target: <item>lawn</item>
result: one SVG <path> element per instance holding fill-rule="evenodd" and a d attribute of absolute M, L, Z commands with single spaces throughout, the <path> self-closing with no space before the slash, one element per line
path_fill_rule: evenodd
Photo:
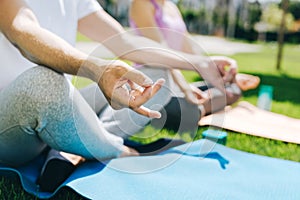
<path fill-rule="evenodd" d="M 300 119 L 300 45 L 286 45 L 284 51 L 284 60 L 281 71 L 279 72 L 275 70 L 276 49 L 276 44 L 269 43 L 263 45 L 262 51 L 258 53 L 249 53 L 237 54 L 233 56 L 238 62 L 240 72 L 255 74 L 261 78 L 261 84 L 273 85 L 274 89 L 272 108 L 273 112 Z M 257 154 L 300 162 L 300 150 L 299 145 L 266 139 L 228 131 L 228 137 L 226 146 L 245 151 Z M 0 199 L 16 199 L 20 200 L 35 199 L 34 197 L 25 193 L 20 186 L 19 180 L 15 177 L 7 178 L 0 176 Z M 151 127 L 146 127 L 144 131 L 138 134 L 143 135 L 152 135 L 152 137 L 145 139 L 135 139 L 144 142 L 149 142 L 161 137 L 180 137 L 186 141 L 190 141 L 201 138 L 201 133 L 208 128 L 206 127 L 201 127 L 194 138 L 190 137 L 188 133 L 183 134 L 180 136 L 165 130 L 157 131 Z M 52 199 L 80 199 L 80 197 L 73 192 L 65 189 Z M 256 105 L 257 99 L 258 89 L 246 92 L 245 93 L 242 99 Z M 184 72 L 184 74 L 189 81 L 197 80 L 197 74 L 189 72 Z"/>

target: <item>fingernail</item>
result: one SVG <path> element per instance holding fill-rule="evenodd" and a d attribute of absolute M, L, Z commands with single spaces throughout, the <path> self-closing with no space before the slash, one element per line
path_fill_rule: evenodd
<path fill-rule="evenodd" d="M 146 78 L 143 84 L 145 86 L 149 86 L 153 85 L 153 81 L 152 80 L 147 78 L 147 80 Z"/>
<path fill-rule="evenodd" d="M 157 80 L 157 83 L 161 84 L 161 85 L 165 83 L 165 79 L 161 78 Z"/>

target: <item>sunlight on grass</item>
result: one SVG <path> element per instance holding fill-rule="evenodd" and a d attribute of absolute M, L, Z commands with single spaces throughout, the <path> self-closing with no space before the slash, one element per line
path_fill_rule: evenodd
<path fill-rule="evenodd" d="M 277 51 L 277 46 L 273 43 L 268 44 L 264 44 L 261 52 L 253 53 L 242 53 L 232 56 L 232 58 L 236 59 L 239 65 L 239 71 L 256 75 L 261 78 L 261 84 L 265 84 L 273 86 L 274 90 L 272 106 L 271 112 L 273 112 L 300 119 L 300 45 L 285 45 L 282 66 L 282 70 L 278 72 L 275 68 L 275 64 Z M 300 160 L 300 145 L 251 136 L 244 134 L 227 131 L 228 133 L 227 146 L 252 153 L 273 157 L 297 161 L 298 163 Z M 245 92 L 241 100 L 249 102 L 256 106 L 259 88 Z M 197 80 L 197 75 L 186 71 L 184 74 L 188 79 L 190 81 Z M 203 131 L 203 126 L 198 132 L 200 138 Z"/>
<path fill-rule="evenodd" d="M 72 78 L 72 84 L 78 89 L 84 88 L 85 87 L 93 83 L 94 82 L 89 79 L 81 77 L 75 76 Z"/>
<path fill-rule="evenodd" d="M 271 85 L 274 89 L 272 107 L 271 111 L 273 112 L 300 119 L 300 49 L 300 45 L 286 45 L 284 51 L 284 56 L 282 64 L 282 70 L 278 72 L 275 68 L 275 62 L 277 50 L 276 44 L 271 43 L 269 44 L 264 44 L 261 52 L 253 53 L 242 53 L 231 56 L 238 61 L 240 72 L 253 74 L 259 76 L 261 79 L 261 84 Z M 228 141 L 227 146 L 249 152 L 278 158 L 300 161 L 300 156 L 299 158 L 300 150 L 299 145 L 282 142 L 258 137 L 251 136 L 244 134 L 227 131 L 228 133 Z M 257 103 L 259 87 L 257 89 L 245 92 L 241 100 L 251 102 L 254 106 Z M 182 71 L 187 80 L 191 82 L 194 81 L 199 80 L 199 76 L 196 73 L 187 71 Z M 207 129 L 207 127 L 199 127 L 198 134 L 194 139 L 200 139 L 203 131 Z M 192 141 L 192 139 L 190 138 L 185 141 Z"/>
<path fill-rule="evenodd" d="M 253 73 L 257 74 L 274 75 L 279 76 L 283 74 L 286 76 L 300 78 L 300 56 L 299 58 L 300 53 L 300 49 L 299 45 L 285 45 L 282 65 L 282 69 L 279 73 L 276 69 L 276 65 L 277 45 L 273 43 L 271 43 L 263 46 L 262 52 L 252 53 L 245 53 L 237 54 L 231 57 L 237 60 L 239 67 L 239 71 L 242 72 Z"/>

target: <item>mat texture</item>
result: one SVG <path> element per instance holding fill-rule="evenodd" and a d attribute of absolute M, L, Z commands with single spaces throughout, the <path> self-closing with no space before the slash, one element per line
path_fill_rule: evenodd
<path fill-rule="evenodd" d="M 205 117 L 200 120 L 199 123 L 200 126 L 209 125 L 219 127 L 230 130 L 256 136 L 289 142 L 293 143 L 300 144 L 300 120 L 292 118 L 282 115 L 263 110 L 256 107 L 249 103 L 242 101 L 235 107 L 228 106 L 225 110 Z"/>
<path fill-rule="evenodd" d="M 90 199 L 120 199 L 124 200 L 131 199 L 143 199 L 147 200 L 166 199 L 179 200 L 186 199 L 258 199 L 300 199 L 300 164 L 295 162 L 288 161 L 266 157 L 247 153 L 228 148 L 224 146 L 216 144 L 208 140 L 200 140 L 195 142 L 182 145 L 163 152 L 155 156 L 135 157 L 116 159 L 108 161 L 104 164 L 97 162 L 91 162 L 81 165 L 63 185 L 71 188 L 80 194 Z M 34 183 L 43 159 L 40 157 L 29 165 L 25 167 L 17 169 L 7 168 L 0 165 L 0 172 L 4 173 L 8 171 L 13 171 L 19 175 L 25 190 L 30 193 L 34 194 L 41 198 L 48 198 L 54 194 L 39 192 Z"/>

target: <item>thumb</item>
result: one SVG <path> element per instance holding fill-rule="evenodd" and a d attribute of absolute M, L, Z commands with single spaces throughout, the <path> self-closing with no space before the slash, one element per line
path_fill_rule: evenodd
<path fill-rule="evenodd" d="M 198 105 L 199 101 L 198 100 L 195 96 L 193 92 L 188 92 L 186 93 L 185 93 L 187 101 L 188 101 L 192 104 L 194 104 Z"/>

